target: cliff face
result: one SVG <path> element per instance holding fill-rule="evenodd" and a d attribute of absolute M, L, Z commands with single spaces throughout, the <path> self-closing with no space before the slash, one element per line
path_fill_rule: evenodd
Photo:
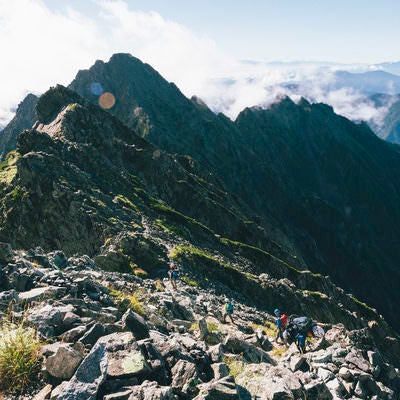
<path fill-rule="evenodd" d="M 399 210 L 399 153 L 396 147 L 380 140 L 364 125 L 357 125 L 335 114 L 330 107 L 320 104 L 312 105 L 302 100 L 298 106 L 287 98 L 267 110 L 253 108 L 244 110 L 234 123 L 221 115 L 215 115 L 199 102 L 186 99 L 173 84 L 167 82 L 149 66 L 128 55 L 120 54 L 112 57 L 108 63 L 98 62 L 88 71 L 80 71 L 70 87 L 94 102 L 98 103 L 98 96 L 89 90 L 93 82 L 100 83 L 105 91 L 113 93 L 116 103 L 109 111 L 127 124 L 136 127 L 139 133 L 166 150 L 189 155 L 213 171 L 229 190 L 241 198 L 260 219 L 261 223 L 275 240 L 286 245 L 304 259 L 310 268 L 329 274 L 346 289 L 366 298 L 396 323 L 396 310 L 399 292 L 395 283 L 399 277 Z"/>
<path fill-rule="evenodd" d="M 38 97 L 32 94 L 28 94 L 25 98 L 19 105 L 17 109 L 16 114 L 6 127 L 0 132 L 0 161 L 4 160 L 7 154 L 11 151 L 15 149 L 17 140 L 17 135 L 25 129 L 29 129 L 33 125 L 36 120 L 36 115 L 34 111 L 36 104 L 38 100 Z"/>

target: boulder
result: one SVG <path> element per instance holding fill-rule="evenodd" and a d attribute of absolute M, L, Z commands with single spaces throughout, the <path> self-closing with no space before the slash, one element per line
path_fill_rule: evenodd
<path fill-rule="evenodd" d="M 239 396 L 237 390 L 234 378 L 230 375 L 219 380 L 199 385 L 198 387 L 200 391 L 199 395 L 195 397 L 195 400 L 239 400 Z"/>
<path fill-rule="evenodd" d="M 53 377 L 61 379 L 66 380 L 70 379 L 73 375 L 76 369 L 83 359 L 83 353 L 74 349 L 68 345 L 61 345 L 55 354 L 47 358 L 45 364 L 47 372 Z"/>
<path fill-rule="evenodd" d="M 50 400 L 57 400 L 59 396 L 62 391 L 66 386 L 68 383 L 67 381 L 63 381 L 60 385 L 56 386 L 52 391 L 50 396 Z"/>
<path fill-rule="evenodd" d="M 58 400 L 95 400 L 100 387 L 106 377 L 108 360 L 105 342 L 99 342 L 94 346 L 92 350 L 79 367 L 72 378 L 64 387 L 58 397 Z"/>
<path fill-rule="evenodd" d="M 199 378 L 197 369 L 195 364 L 191 362 L 184 360 L 179 360 L 174 366 L 171 370 L 172 377 L 172 381 L 171 386 L 181 392 L 192 397 L 198 393 L 197 385 L 199 384 Z"/>
<path fill-rule="evenodd" d="M 105 328 L 104 324 L 99 323 L 95 323 L 79 340 L 82 344 L 91 346 L 95 344 L 99 338 L 105 335 Z"/>
<path fill-rule="evenodd" d="M 52 391 L 52 385 L 48 384 L 33 397 L 32 400 L 45 400 L 49 398 Z"/>
<path fill-rule="evenodd" d="M 48 337 L 53 336 L 59 334 L 63 332 L 65 328 L 63 324 L 63 318 L 67 312 L 72 312 L 74 309 L 72 305 L 62 305 L 58 306 L 47 304 L 39 309 L 33 310 L 29 316 L 28 321 L 37 327 L 38 330 L 43 336 Z"/>
<path fill-rule="evenodd" d="M 87 326 L 81 325 L 64 332 L 61 336 L 60 334 L 60 339 L 64 342 L 72 343 L 79 339 L 86 331 L 86 327 Z"/>
<path fill-rule="evenodd" d="M 362 353 L 358 351 L 354 350 L 348 354 L 345 358 L 345 361 L 356 366 L 356 367 L 365 372 L 369 372 L 371 371 L 371 367 L 368 361 L 364 359 Z"/>
<path fill-rule="evenodd" d="M 306 361 L 306 357 L 304 356 L 299 356 L 295 355 L 290 358 L 289 368 L 294 372 L 301 368 L 304 364 Z"/>
<path fill-rule="evenodd" d="M 262 400 L 281 399 L 294 399 L 301 396 L 302 392 L 302 384 L 298 377 L 292 372 L 289 369 L 281 367 L 272 367 L 268 364 L 262 363 L 260 364 L 249 364 L 243 366 L 243 371 L 238 374 L 236 378 L 236 383 L 247 390 L 252 397 Z"/>
<path fill-rule="evenodd" d="M 199 339 L 202 340 L 206 340 L 209 334 L 209 329 L 208 331 L 207 323 L 205 318 L 200 318 L 198 322 L 199 328 Z"/>
<path fill-rule="evenodd" d="M 122 324 L 124 328 L 132 332 L 136 339 L 136 340 L 140 340 L 149 337 L 149 329 L 143 317 L 129 309 L 125 313 L 122 318 Z"/>
<path fill-rule="evenodd" d="M 242 354 L 247 361 L 251 363 L 258 363 L 265 362 L 276 366 L 276 362 L 270 357 L 268 353 L 257 347 L 249 344 L 244 340 L 234 336 L 228 335 L 225 340 L 223 345 L 225 349 L 235 354 Z"/>
<path fill-rule="evenodd" d="M 218 380 L 224 377 L 229 375 L 229 367 L 224 363 L 214 363 L 210 365 L 214 373 L 214 379 Z"/>
<path fill-rule="evenodd" d="M 35 301 L 42 301 L 46 299 L 52 298 L 56 298 L 60 297 L 66 293 L 66 288 L 54 286 L 47 286 L 35 288 L 25 292 L 20 292 L 18 295 L 20 303 L 29 303 Z"/>
<path fill-rule="evenodd" d="M 132 393 L 132 389 L 128 389 L 117 393 L 109 394 L 103 397 L 103 400 L 128 400 L 130 396 Z"/>
<path fill-rule="evenodd" d="M 303 386 L 306 393 L 307 399 L 308 400 L 329 400 L 333 399 L 333 395 L 332 394 L 328 388 L 325 383 L 318 381 L 314 381 L 310 383 Z"/>
<path fill-rule="evenodd" d="M 156 400 L 160 399 L 165 400 L 176 400 L 172 387 L 161 386 L 156 382 L 145 381 L 139 386 L 134 386 L 130 389 L 132 389 L 132 393 L 128 400 Z"/>

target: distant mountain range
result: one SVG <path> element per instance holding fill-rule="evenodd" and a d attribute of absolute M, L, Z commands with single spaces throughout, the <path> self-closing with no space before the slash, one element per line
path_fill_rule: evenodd
<path fill-rule="evenodd" d="M 179 231 L 179 223 L 186 225 L 183 234 L 190 238 L 193 230 L 209 230 L 257 247 L 301 270 L 307 268 L 324 275 L 329 274 L 336 283 L 372 304 L 399 329 L 397 317 L 400 247 L 400 147 L 379 139 L 364 123 L 356 124 L 334 113 L 332 107 L 324 104 L 313 104 L 304 99 L 296 103 L 285 96 L 265 110 L 260 107 L 245 108 L 234 121 L 221 114 L 215 114 L 198 98 L 187 99 L 174 84 L 168 82 L 150 66 L 127 54 L 116 54 L 106 63 L 98 60 L 90 70 L 80 71 L 67 90 L 59 87 L 43 95 L 36 108 L 37 116 L 26 122 L 29 128 L 37 117 L 41 122 L 19 137 L 17 149 L 20 159 L 15 175 L 7 178 L 8 185 L 4 196 L 1 238 L 19 246 L 40 245 L 47 249 L 62 247 L 69 253 L 76 251 L 102 255 L 107 247 L 107 239 L 139 224 L 144 230 L 146 217 L 135 217 L 136 208 L 150 210 L 143 215 L 169 215 L 173 222 L 159 218 L 167 229 Z M 23 129 L 19 122 L 27 113 L 20 107 L 13 125 Z M 12 168 L 15 156 L 10 155 L 3 166 L 5 172 Z M 384 95 L 369 100 L 378 104 L 387 100 Z M 98 103 L 107 109 L 114 119 L 98 109 Z M 134 257 L 136 246 L 132 244 L 129 257 Z M 205 238 L 213 250 L 218 248 Z M 162 151 L 176 155 L 166 157 Z M 133 213 L 128 215 L 126 208 L 131 208 Z M 260 263 L 258 273 L 264 269 Z"/>

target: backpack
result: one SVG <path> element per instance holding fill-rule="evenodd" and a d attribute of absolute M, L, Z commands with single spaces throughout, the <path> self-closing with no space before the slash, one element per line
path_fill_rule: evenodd
<path fill-rule="evenodd" d="M 179 272 L 177 270 L 173 270 L 172 272 L 172 276 L 175 278 L 177 278 L 179 276 Z"/>
<path fill-rule="evenodd" d="M 225 307 L 228 314 L 232 314 L 234 309 L 233 305 L 230 303 L 226 303 Z"/>
<path fill-rule="evenodd" d="M 286 314 L 284 314 L 280 317 L 281 325 L 282 329 L 285 329 L 288 322 L 288 318 Z"/>
<path fill-rule="evenodd" d="M 311 318 L 307 317 L 298 317 L 293 319 L 287 324 L 286 330 L 288 333 L 291 340 L 292 341 L 294 341 L 299 334 L 306 336 L 311 332 L 312 334 L 312 329 L 314 324 Z"/>

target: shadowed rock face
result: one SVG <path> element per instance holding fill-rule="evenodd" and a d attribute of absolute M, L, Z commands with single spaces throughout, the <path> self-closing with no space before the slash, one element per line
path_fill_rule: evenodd
<path fill-rule="evenodd" d="M 153 69 L 130 55 L 116 54 L 106 63 L 99 61 L 89 70 L 80 71 L 70 87 L 93 102 L 98 102 L 98 96 L 89 91 L 91 83 L 98 82 L 116 97 L 116 103 L 109 111 L 163 149 L 189 155 L 212 170 L 231 192 L 240 197 L 260 219 L 262 224 L 276 241 L 286 244 L 304 258 L 310 268 L 330 275 L 343 286 L 357 295 L 367 299 L 397 324 L 396 310 L 400 295 L 396 283 L 399 279 L 400 237 L 399 189 L 400 185 L 400 154 L 397 147 L 380 140 L 363 124 L 357 125 L 335 114 L 331 107 L 321 104 L 312 105 L 303 100 L 297 105 L 287 98 L 267 110 L 252 108 L 244 110 L 234 123 L 221 115 L 214 115 L 204 104 L 184 97 L 174 85 L 167 82 Z"/>
<path fill-rule="evenodd" d="M 0 132 L 0 160 L 4 160 L 5 157 L 10 151 L 15 149 L 17 140 L 17 136 L 25 129 L 29 129 L 33 125 L 37 118 L 34 110 L 38 100 L 38 97 L 32 94 L 28 94 L 25 98 L 19 105 L 17 109 L 16 114 L 6 127 Z"/>

